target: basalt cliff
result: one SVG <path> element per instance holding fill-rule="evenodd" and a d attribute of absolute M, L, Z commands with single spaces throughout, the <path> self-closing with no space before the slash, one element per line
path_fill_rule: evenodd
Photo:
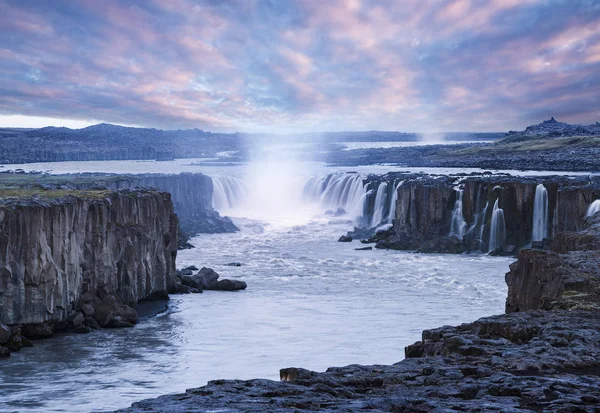
<path fill-rule="evenodd" d="M 421 340 L 405 348 L 405 360 L 393 365 L 352 365 L 344 367 L 333 367 L 322 373 L 296 368 L 285 368 L 280 371 L 281 382 L 266 380 L 215 380 L 202 387 L 187 390 L 184 394 L 164 396 L 136 403 L 130 408 L 118 411 L 123 413 L 224 411 L 229 412 L 287 412 L 292 411 L 315 412 L 363 411 L 378 412 L 500 411 L 505 412 L 595 412 L 600 404 L 600 299 L 600 213 L 585 222 L 586 227 L 579 231 L 565 231 L 558 233 L 547 249 L 523 250 L 505 278 L 509 288 L 506 314 L 488 317 L 455 327 L 447 326 L 424 331 Z"/>
<path fill-rule="evenodd" d="M 14 351 L 29 343 L 27 339 L 46 337 L 57 331 L 87 332 L 100 327 L 128 327 L 137 321 L 137 315 L 132 306 L 141 300 L 166 297 L 176 278 L 175 258 L 177 253 L 178 225 L 170 194 L 151 190 L 125 190 L 119 191 L 97 190 L 39 190 L 18 189 L 3 190 L 0 208 L 0 354 L 8 356 L 8 349 Z"/>
<path fill-rule="evenodd" d="M 364 227 L 348 234 L 356 238 L 367 238 L 379 248 L 406 250 L 416 250 L 420 252 L 441 252 L 460 253 L 474 251 L 513 255 L 520 249 L 528 246 L 541 247 L 560 232 L 567 231 L 578 231 L 584 227 L 591 204 L 600 198 L 600 179 L 594 176 L 568 177 L 551 176 L 539 178 L 517 177 L 508 175 L 448 176 L 391 173 L 381 177 L 372 176 L 365 179 L 368 190 L 365 197 L 361 223 Z M 373 236 L 377 228 L 387 223 L 388 227 Z M 374 216 L 385 219 L 377 219 L 373 220 Z"/>

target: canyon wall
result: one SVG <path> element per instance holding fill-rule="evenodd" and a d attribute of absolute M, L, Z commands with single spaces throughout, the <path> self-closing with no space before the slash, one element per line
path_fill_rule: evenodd
<path fill-rule="evenodd" d="M 214 189 L 212 178 L 202 173 L 156 174 L 109 174 L 85 173 L 83 174 L 55 175 L 48 175 L 36 179 L 36 183 L 40 183 L 54 189 L 60 188 L 91 189 L 104 188 L 114 190 L 140 188 L 154 188 L 171 194 L 174 207 L 179 219 L 182 235 L 194 236 L 199 233 L 222 233 L 239 231 L 228 217 L 223 217 L 212 207 L 212 201 Z"/>
<path fill-rule="evenodd" d="M 526 249 L 519 252 L 518 260 L 510 266 L 510 270 L 506 275 L 506 282 L 508 286 L 508 294 L 506 302 L 506 313 L 543 309 L 559 308 L 568 309 L 585 306 L 589 307 L 591 303 L 600 303 L 600 213 L 587 219 L 588 227 L 579 232 L 565 231 L 558 234 L 546 249 Z"/>
<path fill-rule="evenodd" d="M 222 233 L 239 231 L 229 218 L 220 216 L 212 207 L 212 201 L 214 189 L 212 178 L 201 173 L 183 173 L 179 174 L 151 174 L 129 175 L 107 182 L 106 186 L 110 189 L 133 188 L 137 187 L 154 188 L 171 193 L 175 210 L 179 218 L 182 231 L 191 236 L 201 233 Z"/>
<path fill-rule="evenodd" d="M 584 228 L 588 206 L 596 199 L 600 199 L 600 177 L 584 177 L 572 178 L 552 177 L 538 178 L 495 175 L 471 177 L 467 176 L 457 177 L 433 176 L 409 174 L 389 174 L 383 177 L 368 178 L 366 185 L 372 187 L 365 202 L 363 222 L 368 222 L 375 213 L 374 207 L 377 190 L 384 181 L 387 185 L 386 191 L 396 191 L 396 195 L 388 195 L 388 199 L 395 200 L 395 205 L 386 205 L 387 210 L 393 209 L 392 229 L 375 236 L 372 240 L 378 242 L 378 248 L 412 249 L 424 252 L 451 252 L 480 251 L 501 254 L 513 254 L 523 247 L 542 242 L 544 238 L 551 239 L 554 235 L 564 231 L 577 231 Z M 536 218 L 536 205 L 542 199 L 545 207 L 537 206 L 537 211 L 544 210 L 543 215 Z M 534 240 L 534 226 L 545 235 Z"/>
<path fill-rule="evenodd" d="M 178 220 L 169 194 L 148 190 L 136 191 L 62 191 L 69 196 L 55 197 L 59 194 L 54 190 L 52 197 L 40 196 L 3 199 L 0 208 L 0 323 L 13 324 L 42 323 L 48 321 L 62 321 L 75 310 L 78 300 L 88 291 L 94 296 L 101 290 L 103 295 L 110 294 L 126 305 L 151 297 L 165 294 L 174 283 L 178 233 Z"/>

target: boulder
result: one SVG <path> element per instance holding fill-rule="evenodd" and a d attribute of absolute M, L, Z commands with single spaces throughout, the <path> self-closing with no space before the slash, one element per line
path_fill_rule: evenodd
<path fill-rule="evenodd" d="M 0 344 L 3 344 L 7 342 L 10 338 L 12 333 L 11 328 L 3 324 L 0 324 Z"/>
<path fill-rule="evenodd" d="M 0 347 L 0 358 L 6 358 L 10 356 L 10 350 L 8 348 L 1 346 Z"/>
<path fill-rule="evenodd" d="M 221 291 L 232 291 L 243 290 L 247 288 L 247 284 L 243 281 L 233 280 L 228 279 L 224 279 L 217 282 L 211 289 Z"/>
<path fill-rule="evenodd" d="M 122 317 L 123 319 L 132 324 L 136 324 L 138 320 L 138 315 L 136 310 L 126 305 L 122 305 L 118 313 L 118 315 Z"/>
<path fill-rule="evenodd" d="M 94 307 L 90 304 L 86 304 L 82 306 L 81 310 L 85 317 L 92 317 L 95 315 L 95 311 Z"/>
<path fill-rule="evenodd" d="M 101 327 L 107 326 L 109 322 L 113 319 L 119 310 L 119 305 L 116 301 L 115 297 L 111 295 L 107 295 L 102 301 L 95 309 L 94 319 L 96 320 Z"/>
<path fill-rule="evenodd" d="M 193 265 L 192 265 L 190 266 L 189 266 L 183 269 L 184 270 L 198 271 L 200 269 Z"/>
<path fill-rule="evenodd" d="M 182 281 L 182 278 L 178 277 L 177 276 L 175 284 L 170 288 L 169 293 L 170 294 L 183 294 L 198 293 L 202 293 L 202 290 L 197 288 L 192 287 L 188 285 L 184 285 Z M 192 279 L 187 281 L 188 283 L 192 282 L 196 282 Z"/>
<path fill-rule="evenodd" d="M 20 350 L 25 346 L 20 335 L 14 335 L 7 341 L 9 342 L 5 343 L 5 347 L 9 349 L 10 351 L 15 352 Z"/>
<path fill-rule="evenodd" d="M 86 334 L 91 332 L 92 330 L 92 328 L 88 326 L 82 324 L 75 328 L 74 331 L 75 333 L 82 334 Z"/>
<path fill-rule="evenodd" d="M 355 248 L 356 251 L 361 251 L 372 250 L 373 248 L 372 246 L 368 246 L 368 247 Z"/>
<path fill-rule="evenodd" d="M 243 265 L 242 263 L 238 262 L 232 262 L 224 264 L 225 266 L 240 267 Z"/>
<path fill-rule="evenodd" d="M 352 242 L 353 238 L 350 236 L 342 235 L 338 240 L 338 242 Z"/>
<path fill-rule="evenodd" d="M 182 290 L 185 294 L 185 288 L 190 288 L 196 290 L 201 290 L 203 286 L 200 280 L 195 276 L 189 276 L 185 275 L 187 276 L 182 276 L 181 279 Z"/>
<path fill-rule="evenodd" d="M 93 318 L 92 317 L 88 317 L 83 320 L 83 324 L 95 330 L 96 330 L 101 328 L 97 321 Z"/>
<path fill-rule="evenodd" d="M 219 274 L 210 268 L 204 267 L 196 274 L 195 278 L 200 282 L 200 288 L 210 289 L 218 283 Z"/>
<path fill-rule="evenodd" d="M 84 318 L 84 315 L 80 312 L 75 312 L 68 317 L 68 321 L 76 328 L 80 326 L 83 322 Z"/>
<path fill-rule="evenodd" d="M 133 327 L 133 323 L 130 322 L 124 318 L 120 316 L 117 316 L 110 320 L 110 321 L 107 325 L 108 328 L 116 328 Z"/>
<path fill-rule="evenodd" d="M 31 339 L 40 339 L 52 337 L 54 333 L 54 322 L 49 321 L 44 323 L 28 324 L 22 325 L 21 330 L 21 334 L 25 337 Z"/>

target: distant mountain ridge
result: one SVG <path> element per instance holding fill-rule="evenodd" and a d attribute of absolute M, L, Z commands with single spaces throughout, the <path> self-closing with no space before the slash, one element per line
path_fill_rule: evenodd
<path fill-rule="evenodd" d="M 599 122 L 589 125 L 572 124 L 556 121 L 554 117 L 535 125 L 528 126 L 524 131 L 509 131 L 503 141 L 508 142 L 517 142 L 519 139 L 524 140 L 528 140 L 533 138 L 550 137 L 565 137 L 588 136 L 600 136 L 600 124 Z"/>

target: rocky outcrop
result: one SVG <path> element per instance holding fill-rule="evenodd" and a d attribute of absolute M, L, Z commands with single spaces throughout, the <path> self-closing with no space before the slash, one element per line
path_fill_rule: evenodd
<path fill-rule="evenodd" d="M 52 175 L 36 173 L 22 174 L 0 173 L 0 184 L 11 185 L 17 185 L 24 188 L 37 189 L 78 189 L 82 190 L 101 189 L 117 190 L 143 188 L 152 188 L 171 193 L 174 206 L 180 222 L 180 247 L 189 247 L 186 240 L 199 233 L 216 233 L 235 232 L 239 230 L 229 218 L 220 216 L 218 212 L 212 207 L 213 187 L 213 182 L 210 177 L 201 173 L 159 174 L 109 174 L 91 173 L 56 175 Z"/>
<path fill-rule="evenodd" d="M 553 116 L 551 119 L 544 121 L 540 124 L 528 126 L 524 131 L 509 131 L 504 141 L 514 142 L 533 138 L 546 137 L 565 137 L 588 136 L 600 136 L 600 123 L 597 122 L 594 124 L 587 125 L 571 124 L 556 121 Z"/>
<path fill-rule="evenodd" d="M 227 291 L 234 291 L 243 290 L 247 288 L 246 282 L 238 280 L 224 279 L 219 280 L 220 275 L 211 268 L 203 267 L 196 274 L 190 269 L 183 269 L 178 276 L 177 284 L 181 284 L 181 286 L 177 286 L 176 291 L 184 293 L 193 292 L 201 292 L 204 290 Z"/>
<path fill-rule="evenodd" d="M 126 306 L 145 299 L 164 297 L 176 280 L 175 260 L 177 251 L 178 223 L 169 194 L 148 190 L 133 191 L 42 191 L 31 197 L 26 190 L 16 198 L 2 198 L 0 209 L 0 323 L 8 325 L 20 325 L 25 336 L 36 338 L 48 336 L 55 330 L 73 329 L 82 326 L 130 326 L 137 318 L 135 311 Z"/>
<path fill-rule="evenodd" d="M 596 306 L 600 301 L 600 213 L 589 220 L 590 227 L 580 232 L 565 232 L 558 234 L 547 250 L 523 250 L 519 253 L 518 261 L 510 265 L 510 271 L 506 275 L 506 280 L 508 287 L 508 295 L 506 303 L 506 312 L 512 312 L 545 309 L 550 309 L 555 307 L 568 308 Z"/>
<path fill-rule="evenodd" d="M 439 176 L 389 174 L 377 180 L 387 182 L 387 187 L 397 188 L 393 230 L 387 237 L 375 236 L 370 240 L 377 243 L 377 248 L 457 253 L 472 251 L 490 252 L 493 222 L 494 206 L 502 211 L 503 219 L 497 249 L 492 253 L 513 255 L 521 248 L 532 244 L 536 187 L 542 183 L 546 191 L 548 210 L 546 219 L 547 237 L 551 238 L 560 232 L 581 230 L 585 226 L 587 209 L 593 200 L 600 198 L 600 179 L 592 176 L 575 178 L 553 177 L 532 178 L 503 175 L 457 176 L 453 177 Z M 365 213 L 372 215 L 373 191 L 367 195 Z M 354 237 L 365 235 L 363 230 L 356 230 L 348 234 Z M 460 222 L 452 224 L 458 215 Z M 456 209 L 457 203 L 461 206 L 460 211 Z M 462 228 L 462 232 L 455 229 Z"/>
<path fill-rule="evenodd" d="M 421 340 L 405 348 L 406 359 L 393 365 L 355 365 L 331 368 L 319 373 L 299 368 L 285 368 L 280 371 L 281 382 L 266 380 L 215 380 L 202 387 L 187 390 L 185 394 L 164 396 L 136 403 L 121 413 L 175 412 L 225 410 L 229 412 L 286 412 L 295 410 L 320 412 L 357 411 L 384 412 L 491 411 L 514 412 L 595 412 L 600 404 L 600 294 L 600 267 L 598 259 L 600 232 L 600 213 L 583 232 L 558 234 L 552 244 L 552 250 L 523 250 L 507 278 L 510 302 L 518 304 L 518 308 L 507 306 L 508 314 L 487 317 L 455 327 L 447 326 L 423 331 Z M 554 257 L 546 263 L 542 258 Z"/>

